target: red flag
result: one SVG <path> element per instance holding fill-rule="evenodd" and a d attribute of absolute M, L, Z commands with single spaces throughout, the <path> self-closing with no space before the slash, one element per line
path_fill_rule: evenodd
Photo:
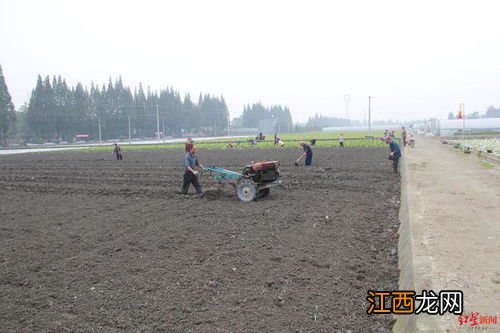
<path fill-rule="evenodd" d="M 463 117 L 463 112 L 461 111 L 459 111 L 457 115 L 457 119 L 462 119 Z"/>

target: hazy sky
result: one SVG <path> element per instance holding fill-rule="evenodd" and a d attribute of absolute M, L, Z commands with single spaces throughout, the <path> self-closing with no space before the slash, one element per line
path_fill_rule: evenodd
<path fill-rule="evenodd" d="M 359 1 L 187 0 L 170 1 L 22 0 L 0 0 L 0 61 L 16 107 L 21 106 L 29 97 L 38 76 L 60 74 L 72 85 L 79 81 L 86 85 L 93 81 L 101 85 L 121 74 L 125 85 L 133 87 L 141 82 L 154 90 L 170 86 L 182 93 L 190 92 L 195 102 L 200 91 L 216 95 L 224 94 L 232 117 L 240 114 L 244 104 L 261 101 L 264 105 L 285 104 L 291 109 L 294 120 L 304 121 L 315 113 L 332 116 L 346 116 L 344 95 L 350 94 L 349 113 L 352 118 L 363 120 L 364 110 L 368 109 L 368 96 L 372 95 L 372 116 L 373 120 L 394 119 L 442 118 L 457 110 L 460 103 L 465 103 L 466 112 L 484 112 L 488 105 L 500 105 L 500 1 L 439 1 L 393 1 L 375 0 Z"/>

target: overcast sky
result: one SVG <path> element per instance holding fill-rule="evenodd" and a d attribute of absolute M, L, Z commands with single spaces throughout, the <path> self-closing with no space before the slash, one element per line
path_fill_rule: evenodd
<path fill-rule="evenodd" d="M 316 113 L 341 117 L 346 115 L 344 96 L 349 94 L 349 116 L 361 120 L 368 107 L 368 96 L 372 95 L 372 118 L 376 120 L 389 119 L 419 119 L 431 117 L 445 118 L 449 112 L 456 112 L 460 103 L 465 103 L 466 112 L 483 111 L 491 104 L 500 105 L 500 2 L 475 0 L 392 1 L 376 0 L 359 1 L 187 0 L 170 1 L 38 0 L 0 0 L 0 62 L 16 107 L 20 107 L 29 97 L 39 75 L 62 75 L 71 86 L 79 82 L 89 86 L 91 81 L 102 84 L 121 75 L 125 84 L 133 87 L 141 82 L 154 90 L 170 86 L 182 93 L 190 92 L 196 102 L 199 91 L 216 95 L 224 94 L 232 117 L 241 114 L 243 105 L 261 101 L 264 105 L 285 104 L 291 109 L 294 120 L 303 121 Z"/>

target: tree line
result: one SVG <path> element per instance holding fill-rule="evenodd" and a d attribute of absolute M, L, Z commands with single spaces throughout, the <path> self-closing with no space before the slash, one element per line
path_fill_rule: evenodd
<path fill-rule="evenodd" d="M 316 113 L 314 117 L 309 117 L 306 123 L 305 128 L 307 131 L 320 130 L 324 127 L 346 127 L 350 126 L 355 125 L 354 122 L 349 119 L 333 117 L 324 116 Z"/>
<path fill-rule="evenodd" d="M 176 136 L 184 134 L 197 134 L 202 135 L 222 133 L 227 130 L 229 113 L 224 97 L 217 97 L 200 94 L 197 104 L 193 101 L 188 93 L 182 98 L 179 92 L 171 88 L 161 90 L 157 93 L 148 88 L 144 90 L 142 84 L 132 92 L 131 88 L 123 84 L 121 77 L 101 87 L 92 83 L 89 90 L 80 83 L 70 88 L 61 76 L 44 79 L 39 75 L 26 109 L 26 139 L 33 141 L 69 141 L 74 139 L 75 135 L 84 134 L 95 140 L 101 138 L 101 140 L 126 138 L 129 134 L 135 138 L 156 137 L 158 129 L 163 135 Z"/>
<path fill-rule="evenodd" d="M 279 105 L 265 106 L 261 102 L 251 105 L 249 104 L 244 106 L 243 112 L 241 116 L 234 119 L 232 123 L 235 128 L 251 128 L 259 130 L 268 129 L 277 133 L 282 132 L 289 132 L 293 130 L 293 122 L 290 111 L 288 107 Z"/>

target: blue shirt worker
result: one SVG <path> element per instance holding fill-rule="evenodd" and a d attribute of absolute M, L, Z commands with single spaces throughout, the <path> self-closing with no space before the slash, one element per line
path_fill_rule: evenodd
<path fill-rule="evenodd" d="M 196 167 L 203 168 L 203 164 L 199 163 L 198 159 L 196 155 L 197 148 L 193 145 L 190 149 L 190 151 L 185 155 L 184 160 L 184 172 L 182 192 L 183 194 L 187 194 L 191 183 L 194 187 L 198 196 L 202 197 L 203 193 L 197 176 L 199 172 L 195 170 Z"/>
<path fill-rule="evenodd" d="M 399 160 L 401 156 L 401 152 L 398 144 L 392 140 L 391 136 L 386 139 L 386 143 L 389 144 L 390 151 L 389 160 L 390 158 L 393 162 L 393 170 L 395 174 L 398 174 L 398 168 Z"/>
<path fill-rule="evenodd" d="M 311 147 L 304 142 L 301 142 L 300 144 L 303 148 L 304 152 L 301 157 L 305 156 L 306 157 L 305 161 L 305 165 L 307 166 L 311 166 L 312 162 L 313 154 Z"/>

